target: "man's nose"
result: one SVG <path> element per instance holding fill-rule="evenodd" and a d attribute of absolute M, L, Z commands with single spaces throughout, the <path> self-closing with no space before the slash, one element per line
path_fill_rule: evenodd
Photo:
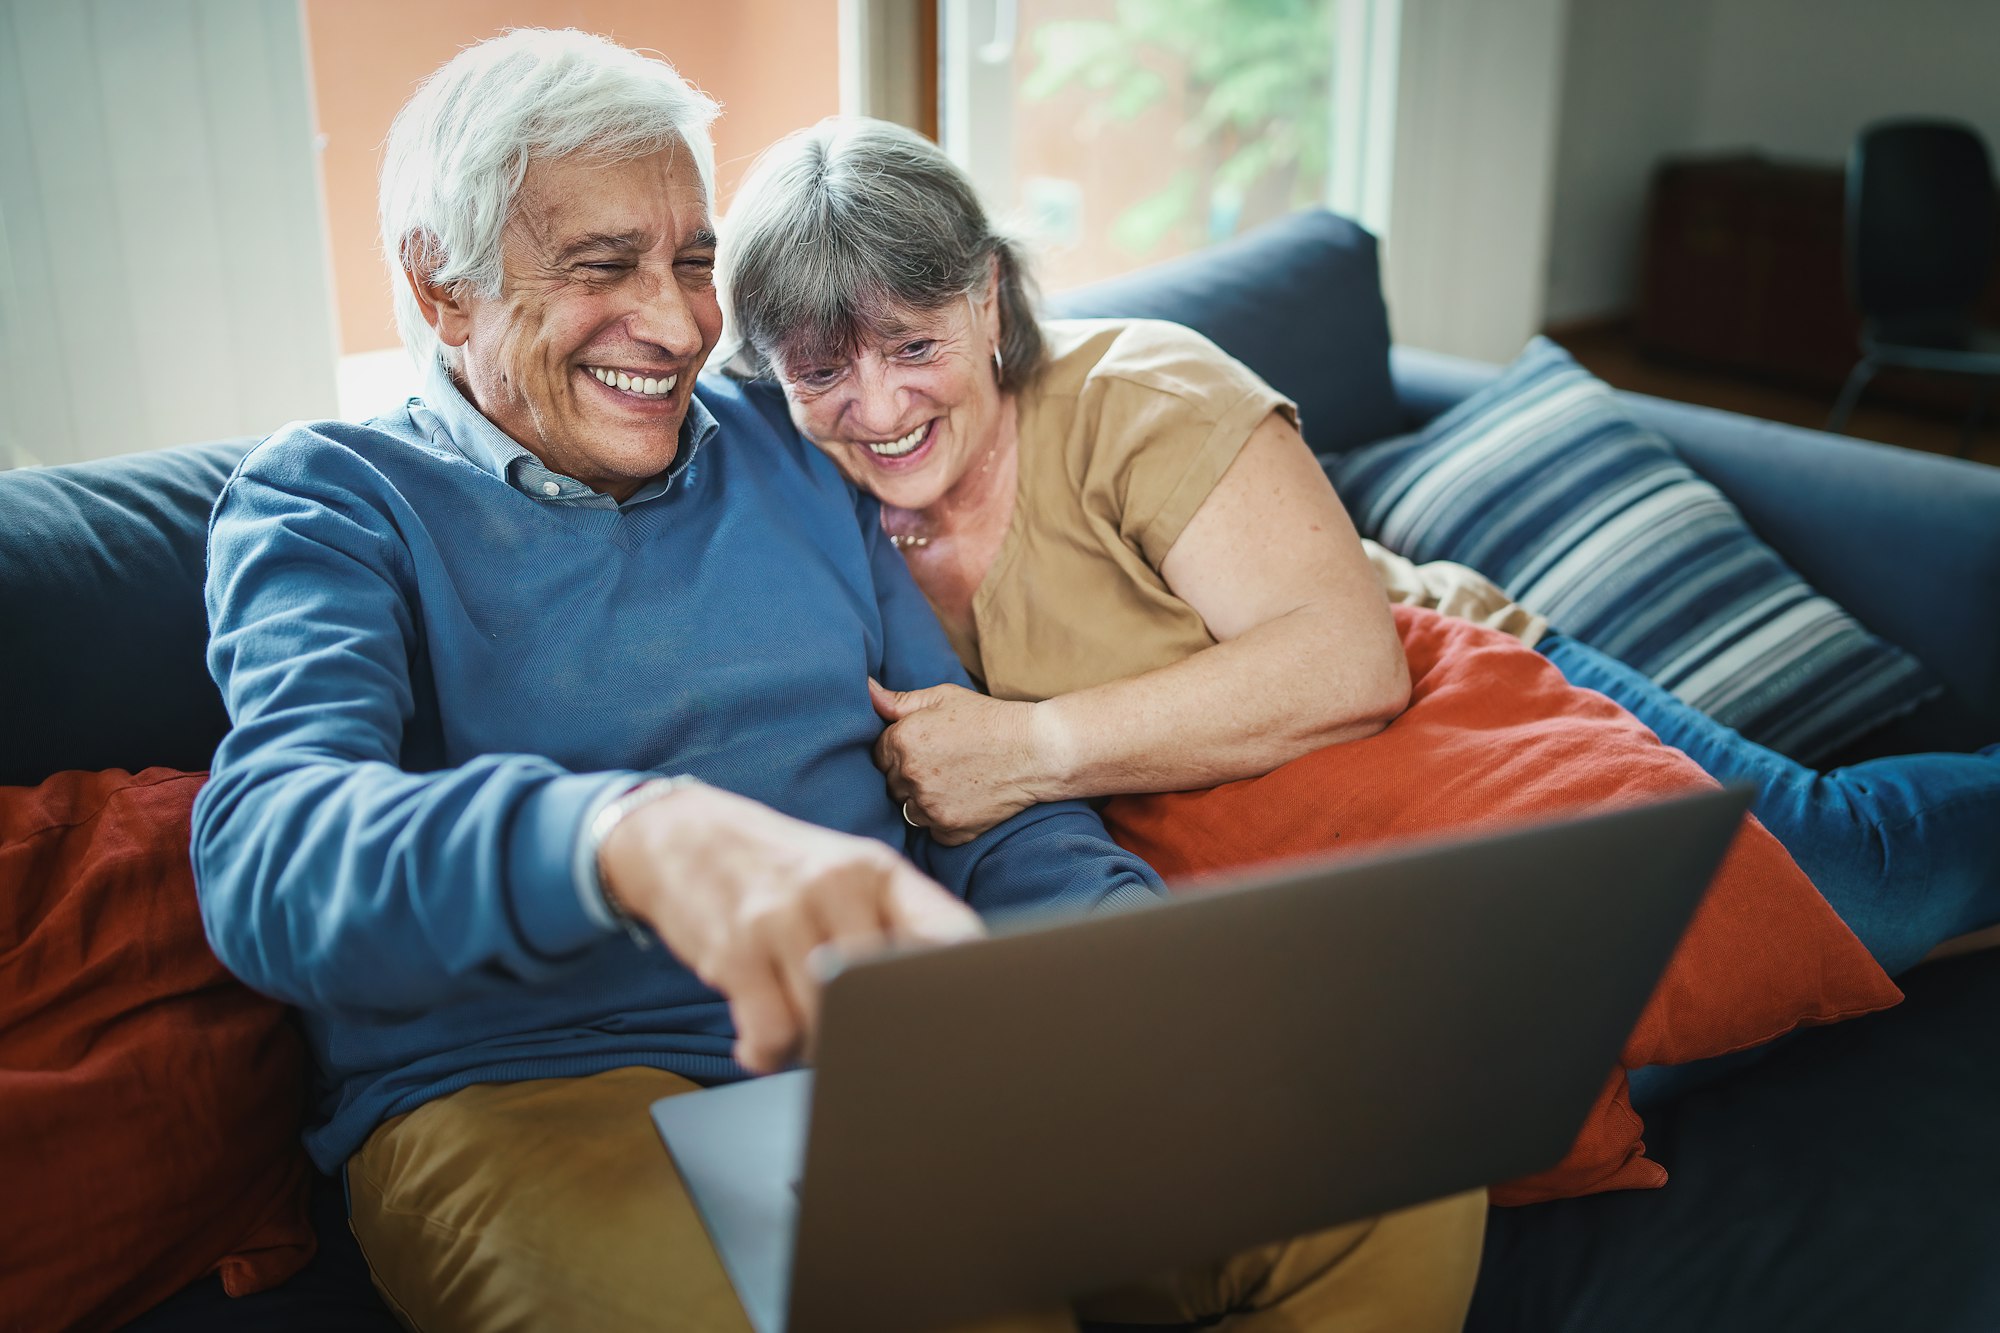
<path fill-rule="evenodd" d="M 657 346 L 677 358 L 693 357 L 701 348 L 702 336 L 690 295 L 670 271 L 665 277 L 654 276 L 641 284 L 638 305 L 627 321 L 628 332 L 637 340 Z"/>

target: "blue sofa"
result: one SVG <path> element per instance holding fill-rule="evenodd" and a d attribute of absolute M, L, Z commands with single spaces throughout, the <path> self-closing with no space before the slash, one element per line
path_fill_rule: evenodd
<path fill-rule="evenodd" d="M 1906 1003 L 1879 1015 L 1803 1034 L 1761 1060 L 1647 1112 L 1649 1152 L 1673 1172 L 1667 1188 L 1493 1211 L 1470 1328 L 1489 1331 L 1875 1329 L 1984 1333 L 2000 1328 L 2000 1069 L 2000 949 L 1924 965 L 1905 978 Z M 14 702 L 0 784 L 30 785 L 61 769 L 205 768 L 227 722 L 203 664 L 203 539 L 208 505 L 248 441 L 230 441 L 70 467 L 0 473 L 0 695 Z M 1947 685 L 1944 697 L 1861 743 L 1855 755 L 1969 748 L 2000 738 L 2000 471 L 1649 399 L 1627 398 L 1813 583 L 1928 664 Z M 1056 299 L 1057 314 L 1162 316 L 1199 327 L 1300 402 L 1308 439 L 1321 451 L 1347 449 L 1422 424 L 1493 377 L 1497 369 L 1391 346 L 1372 237 L 1328 213 L 1306 213 L 1222 248 Z M 337 1181 L 321 1181 L 313 1202 L 322 1250 L 308 1269 L 275 1291 L 230 1302 L 213 1277 L 194 1284 L 132 1325 L 133 1329 L 391 1329 L 343 1221 Z"/>

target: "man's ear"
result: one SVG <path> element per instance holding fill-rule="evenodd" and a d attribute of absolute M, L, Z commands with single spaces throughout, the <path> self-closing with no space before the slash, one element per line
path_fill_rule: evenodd
<path fill-rule="evenodd" d="M 460 348 L 469 340 L 471 321 L 470 312 L 459 284 L 439 284 L 431 277 L 441 264 L 442 255 L 435 238 L 426 233 L 414 232 L 404 238 L 399 255 L 399 262 L 422 316 L 445 345 Z"/>

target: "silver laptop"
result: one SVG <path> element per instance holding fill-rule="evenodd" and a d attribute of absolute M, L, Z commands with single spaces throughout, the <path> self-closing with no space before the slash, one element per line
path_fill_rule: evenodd
<path fill-rule="evenodd" d="M 1115 914 L 1019 924 L 964 946 L 875 956 L 839 967 L 825 985 L 816 1068 L 659 1100 L 651 1112 L 758 1333 L 865 1329 L 895 1333 L 1053 1305 L 1123 1282 L 1552 1166 L 1566 1152 L 1736 830 L 1749 796 L 1733 789 L 1471 839 L 1256 874 L 1204 894 Z"/>

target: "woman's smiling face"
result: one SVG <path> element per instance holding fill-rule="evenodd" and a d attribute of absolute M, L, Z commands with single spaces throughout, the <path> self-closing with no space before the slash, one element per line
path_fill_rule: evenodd
<path fill-rule="evenodd" d="M 950 302 L 936 311 L 894 311 L 869 323 L 850 352 L 839 356 L 779 353 L 776 360 L 794 423 L 855 484 L 895 508 L 924 511 L 938 502 L 1000 441 L 1008 414 L 995 371 L 994 351 L 999 335 L 997 302 L 990 284 L 985 297 Z"/>

